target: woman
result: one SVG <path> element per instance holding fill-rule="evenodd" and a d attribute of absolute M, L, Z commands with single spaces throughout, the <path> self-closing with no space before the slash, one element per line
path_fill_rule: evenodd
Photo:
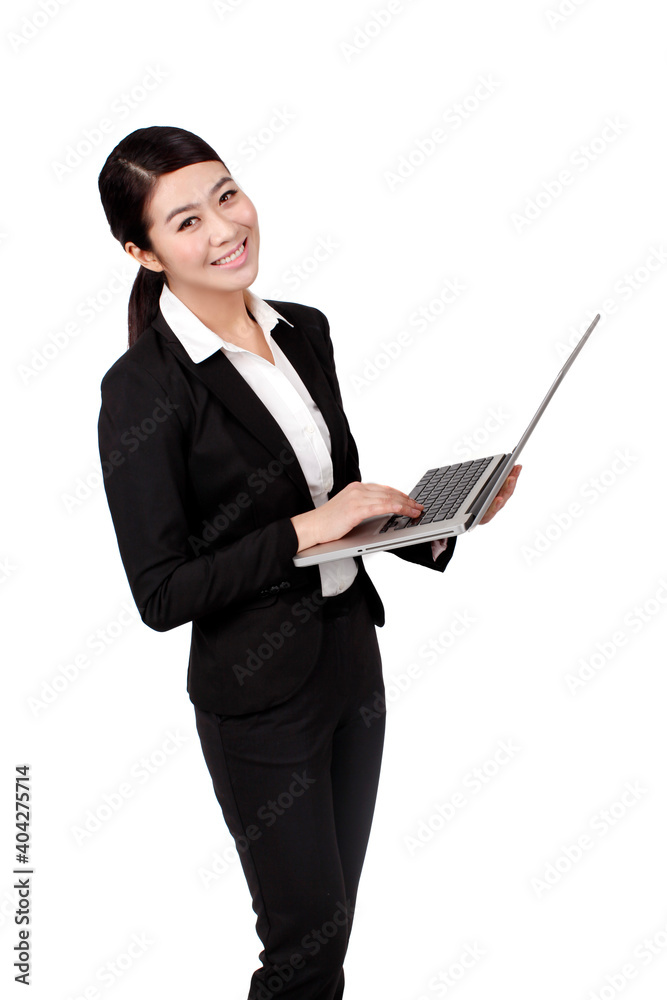
<path fill-rule="evenodd" d="M 192 637 L 187 686 L 213 788 L 236 844 L 256 913 L 262 965 L 252 976 L 249 999 L 332 1000 L 343 995 L 343 967 L 376 797 L 384 733 L 383 678 L 375 627 L 384 624 L 384 608 L 360 556 L 298 569 L 292 561 L 296 552 L 315 543 L 338 539 L 366 517 L 395 513 L 416 517 L 423 507 L 397 488 L 361 481 L 356 446 L 344 413 L 327 320 L 318 309 L 291 302 L 268 303 L 249 291 L 258 273 L 259 232 L 255 208 L 212 148 L 193 133 L 169 126 L 133 131 L 111 152 L 99 176 L 100 195 L 112 234 L 140 265 L 129 302 L 129 346 L 103 378 L 99 438 L 106 493 L 128 581 L 144 623 L 161 632 L 191 621 Z M 454 537 L 393 550 L 398 557 L 442 572 L 454 554 Z M 515 467 L 484 520 L 489 521 L 513 492 L 520 466 Z"/>

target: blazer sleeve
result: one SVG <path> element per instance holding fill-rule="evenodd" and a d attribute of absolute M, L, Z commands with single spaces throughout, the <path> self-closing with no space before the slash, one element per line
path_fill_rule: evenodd
<path fill-rule="evenodd" d="M 98 436 L 105 490 L 121 557 L 133 597 L 144 623 L 156 631 L 166 631 L 221 609 L 231 603 L 256 598 L 259 590 L 280 580 L 295 568 L 292 559 L 298 548 L 298 537 L 289 516 L 277 519 L 210 553 L 194 556 L 187 540 L 191 533 L 187 515 L 187 471 L 188 437 L 177 405 L 159 420 L 145 420 L 155 411 L 156 397 L 169 399 L 166 391 L 148 370 L 124 358 L 107 372 L 102 381 Z M 135 434 L 144 420 L 151 433 Z"/>
<path fill-rule="evenodd" d="M 330 333 L 330 328 L 327 317 L 318 309 L 325 335 L 325 345 L 329 362 L 327 369 L 332 390 L 346 422 L 348 437 L 347 470 L 347 482 L 361 481 L 358 450 L 345 415 L 340 388 L 336 373 L 333 344 Z M 456 546 L 457 536 L 450 536 L 445 550 L 434 560 L 430 541 L 422 542 L 408 546 L 384 550 L 412 563 L 443 572 L 451 560 Z"/>

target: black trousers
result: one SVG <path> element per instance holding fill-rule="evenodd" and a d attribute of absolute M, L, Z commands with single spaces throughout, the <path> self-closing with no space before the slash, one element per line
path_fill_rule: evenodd
<path fill-rule="evenodd" d="M 343 963 L 348 944 L 375 804 L 381 763 L 385 725 L 382 667 L 376 632 L 358 577 L 346 592 L 326 599 L 322 609 L 324 634 L 318 663 L 300 689 L 279 706 L 242 716 L 227 716 L 195 709 L 196 723 L 207 767 L 228 828 L 233 835 L 257 916 L 256 929 L 263 946 L 260 968 L 253 973 L 247 1000 L 341 1000 L 344 987 Z M 234 960 L 232 947 L 226 959 Z"/>

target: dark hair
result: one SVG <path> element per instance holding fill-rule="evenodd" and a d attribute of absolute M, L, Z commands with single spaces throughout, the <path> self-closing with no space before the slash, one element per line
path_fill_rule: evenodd
<path fill-rule="evenodd" d="M 152 126 L 138 129 L 126 136 L 110 153 L 99 175 L 98 185 L 102 203 L 111 232 L 124 248 L 126 242 L 131 241 L 143 250 L 152 250 L 148 234 L 148 208 L 158 179 L 161 175 L 195 163 L 216 160 L 224 164 L 220 156 L 203 139 L 184 129 L 167 126 Z M 131 291 L 128 307 L 128 347 L 132 346 L 151 323 L 159 308 L 159 298 L 165 282 L 164 271 L 154 272 L 141 264 Z"/>

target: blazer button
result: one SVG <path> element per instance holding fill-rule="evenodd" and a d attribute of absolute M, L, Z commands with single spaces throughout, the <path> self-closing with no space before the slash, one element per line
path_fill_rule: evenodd
<path fill-rule="evenodd" d="M 287 581 L 281 581 L 280 585 L 279 585 L 281 589 L 287 589 L 291 586 L 289 582 Z"/>

